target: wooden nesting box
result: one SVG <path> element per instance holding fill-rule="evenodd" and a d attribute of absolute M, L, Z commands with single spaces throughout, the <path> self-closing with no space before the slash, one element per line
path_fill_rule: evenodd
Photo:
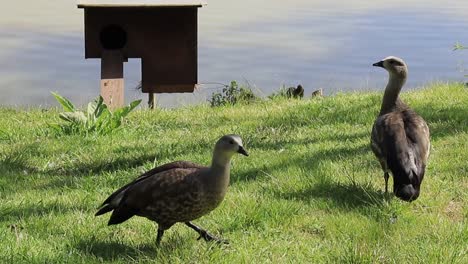
<path fill-rule="evenodd" d="M 123 105 L 123 64 L 129 58 L 141 58 L 142 64 L 142 90 L 146 93 L 170 93 L 193 92 L 198 81 L 197 44 L 197 9 L 207 3 L 203 0 L 87 0 L 81 0 L 77 2 L 79 8 L 84 8 L 85 24 L 85 58 L 101 58 L 101 92 L 106 102 L 114 106 Z"/>

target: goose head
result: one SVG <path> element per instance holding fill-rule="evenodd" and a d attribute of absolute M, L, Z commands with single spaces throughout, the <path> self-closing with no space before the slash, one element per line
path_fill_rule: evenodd
<path fill-rule="evenodd" d="M 373 66 L 380 67 L 386 69 L 389 73 L 391 77 L 397 77 L 403 79 L 407 78 L 408 70 L 406 63 L 400 58 L 393 56 L 389 56 L 382 60 L 373 64 Z"/>
<path fill-rule="evenodd" d="M 413 172 L 415 171 L 411 171 L 408 178 L 394 178 L 394 194 L 402 200 L 410 202 L 415 200 L 419 197 L 420 193 L 420 188 L 422 180 L 422 179 Z"/>
<path fill-rule="evenodd" d="M 249 156 L 248 152 L 245 150 L 241 137 L 237 135 L 232 134 L 230 135 L 226 135 L 220 138 L 217 142 L 215 146 L 215 153 L 222 156 L 230 158 L 237 153 L 241 154 L 245 156 Z"/>
<path fill-rule="evenodd" d="M 396 196 L 405 201 L 406 201 L 410 202 L 415 200 L 419 197 L 420 191 L 419 192 L 419 187 L 416 187 L 411 184 L 403 184 L 405 185 L 401 185 L 395 186 L 394 192 Z"/>
<path fill-rule="evenodd" d="M 296 93 L 299 94 L 304 92 L 304 89 L 302 85 L 300 84 L 299 84 L 296 89 Z"/>

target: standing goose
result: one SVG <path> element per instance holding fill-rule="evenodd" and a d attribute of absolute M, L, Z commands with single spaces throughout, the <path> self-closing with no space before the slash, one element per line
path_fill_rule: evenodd
<path fill-rule="evenodd" d="M 408 73 L 406 63 L 401 59 L 396 57 L 390 56 L 372 65 L 386 69 L 389 73 L 389 81 L 386 87 L 380 112 L 373 126 L 371 137 L 371 147 L 374 153 L 379 160 L 384 172 L 385 184 L 385 189 L 388 193 L 388 185 L 389 171 L 393 176 L 393 180 L 394 184 L 393 191 L 396 196 L 406 201 L 412 201 L 418 198 L 420 191 L 420 186 L 423 180 L 430 147 L 429 129 L 424 119 L 402 102 L 398 95 L 406 81 Z"/>
<path fill-rule="evenodd" d="M 300 84 L 296 87 L 298 88 L 293 87 L 289 87 L 286 92 L 287 98 L 297 98 L 302 99 L 304 96 L 304 88 Z"/>
<path fill-rule="evenodd" d="M 159 245 L 164 232 L 177 222 L 182 222 L 199 233 L 200 237 L 207 241 L 223 241 L 213 236 L 206 231 L 190 222 L 208 213 L 217 207 L 222 201 L 226 193 L 230 177 L 230 161 L 235 152 L 248 156 L 248 154 L 244 148 L 240 137 L 236 135 L 225 135 L 218 140 L 214 149 L 211 167 L 205 167 L 191 162 L 183 161 L 172 162 L 155 168 L 143 174 L 132 182 L 122 187 L 109 196 L 103 203 L 96 216 L 112 211 L 108 226 L 122 223 L 135 215 L 145 217 L 158 223 L 157 237 L 156 241 Z"/>

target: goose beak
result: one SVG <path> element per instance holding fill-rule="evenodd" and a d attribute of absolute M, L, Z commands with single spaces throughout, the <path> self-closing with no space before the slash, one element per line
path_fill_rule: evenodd
<path fill-rule="evenodd" d="M 249 156 L 248 152 L 242 147 L 244 146 L 239 146 L 239 148 L 237 152 L 245 156 Z"/>
<path fill-rule="evenodd" d="M 385 68 L 384 67 L 383 63 L 385 62 L 381 61 L 380 61 L 375 63 L 374 62 L 373 66 Z"/>

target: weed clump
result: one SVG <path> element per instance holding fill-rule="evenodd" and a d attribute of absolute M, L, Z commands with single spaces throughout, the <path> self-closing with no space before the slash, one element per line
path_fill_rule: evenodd
<path fill-rule="evenodd" d="M 254 93 L 250 87 L 241 86 L 240 87 L 236 81 L 231 81 L 231 83 L 223 88 L 221 92 L 217 92 L 212 94 L 211 99 L 208 100 L 212 107 L 215 107 L 227 105 L 234 105 L 240 103 L 250 103 L 259 100 L 259 97 L 256 95 Z"/>

